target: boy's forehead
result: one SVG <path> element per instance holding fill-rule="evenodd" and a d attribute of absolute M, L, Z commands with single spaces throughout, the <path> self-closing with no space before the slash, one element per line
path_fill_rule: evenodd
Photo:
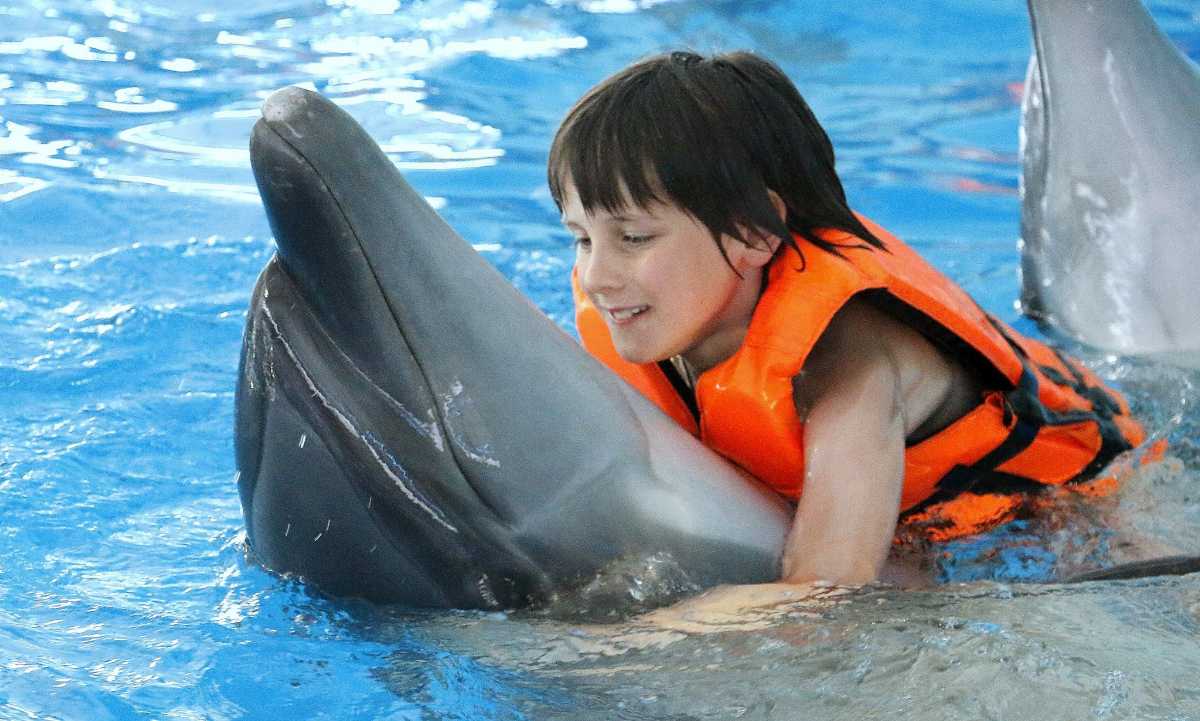
<path fill-rule="evenodd" d="M 643 205 L 635 202 L 624 181 L 618 181 L 618 203 L 612 207 L 607 207 L 595 202 L 592 207 L 583 207 L 578 189 L 570 176 L 566 175 L 563 180 L 562 219 L 564 223 L 581 219 L 578 215 L 594 220 L 623 220 L 652 214 L 654 206 L 662 203 L 653 199 Z M 597 195 L 592 193 L 593 198 Z"/>
<path fill-rule="evenodd" d="M 654 216 L 653 208 L 637 206 L 627 199 L 621 206 L 610 209 L 602 207 L 584 208 L 579 204 L 577 195 L 567 197 L 564 203 L 561 219 L 564 224 L 573 224 L 585 220 L 593 222 L 622 222 Z"/>

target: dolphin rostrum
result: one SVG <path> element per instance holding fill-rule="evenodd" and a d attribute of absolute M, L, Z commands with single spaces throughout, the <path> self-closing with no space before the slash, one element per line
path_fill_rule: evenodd
<path fill-rule="evenodd" d="M 1124 354 L 1155 356 L 1192 366 L 1200 366 L 1200 126 L 1200 73 L 1160 30 L 1139 0 L 1028 0 L 1034 43 L 1022 112 L 1022 300 L 1025 310 L 1091 345 Z"/>
<path fill-rule="evenodd" d="M 329 594 L 428 607 L 514 608 L 547 600 L 561 589 L 588 581 L 614 562 L 665 555 L 697 585 L 776 579 L 791 508 L 706 448 L 588 355 L 445 224 L 352 118 L 330 101 L 297 87 L 271 95 L 251 136 L 252 165 L 278 248 L 253 290 L 240 365 L 236 409 L 236 446 L 240 493 L 251 549 L 270 569 L 303 577 Z"/>

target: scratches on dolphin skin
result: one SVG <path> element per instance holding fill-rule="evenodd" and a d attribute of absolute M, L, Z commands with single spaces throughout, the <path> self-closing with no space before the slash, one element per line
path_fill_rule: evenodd
<path fill-rule="evenodd" d="M 429 441 L 438 452 L 445 452 L 446 444 L 433 407 L 427 407 L 424 412 L 426 420 L 378 385 L 365 373 L 335 344 L 332 351 L 340 356 L 347 368 L 358 380 L 369 385 L 374 396 L 386 405 L 411 429 L 419 436 Z M 268 288 L 264 287 L 262 293 L 251 312 L 257 311 L 268 320 L 274 332 L 267 331 L 266 335 L 276 338 L 284 345 L 294 362 L 299 365 L 295 354 L 287 344 L 267 302 Z M 246 366 L 246 379 L 249 388 L 255 389 L 255 380 L 252 370 L 256 366 L 257 356 L 254 352 L 259 346 L 258 339 L 261 320 L 257 318 L 247 331 L 248 337 L 244 344 L 251 349 Z M 277 382 L 273 363 L 272 344 L 264 344 L 266 360 L 261 366 L 268 397 L 273 399 L 274 387 Z M 314 387 L 314 399 L 318 395 Z M 292 303 L 290 307 L 295 308 L 296 304 Z"/>
<path fill-rule="evenodd" d="M 1124 79 L 1118 70 L 1116 58 L 1111 48 L 1106 48 L 1102 65 L 1103 73 L 1106 79 L 1105 88 L 1116 112 L 1121 127 L 1131 141 L 1135 136 L 1136 123 L 1130 118 L 1127 108 L 1132 105 L 1132 98 L 1124 97 L 1123 90 Z"/>
<path fill-rule="evenodd" d="M 437 522 L 451 532 L 458 533 L 458 529 L 447 521 L 441 512 L 423 499 L 417 494 L 407 473 L 384 448 L 385 456 L 381 456 L 379 450 L 371 443 L 373 436 L 367 435 L 360 435 L 384 471 L 400 490 L 407 496 L 410 501 L 430 515 Z M 394 468 L 386 461 L 385 457 L 395 464 Z M 399 471 L 403 475 L 399 477 L 395 471 Z"/>
<path fill-rule="evenodd" d="M 500 604 L 491 587 L 488 575 L 484 572 L 477 581 L 477 588 L 481 597 L 488 606 L 492 608 L 500 608 Z"/>
<path fill-rule="evenodd" d="M 462 418 L 467 410 L 473 403 L 469 396 L 464 395 L 464 387 L 460 380 L 456 379 L 450 385 L 450 393 L 441 395 L 443 417 L 447 432 L 457 448 L 471 460 L 486 466 L 494 468 L 500 468 L 500 462 L 488 455 L 491 449 L 489 443 L 476 447 L 470 445 L 453 421 Z"/>
<path fill-rule="evenodd" d="M 327 523 L 323 531 L 319 532 L 314 538 L 313 541 L 314 543 L 318 541 L 330 530 L 332 518 L 327 519 Z"/>
<path fill-rule="evenodd" d="M 305 447 L 307 439 L 307 433 L 302 433 L 299 438 L 298 447 L 302 449 Z"/>
<path fill-rule="evenodd" d="M 380 394 L 396 409 L 398 414 L 411 428 L 429 439 L 438 451 L 445 451 L 445 444 L 439 427 L 437 423 L 432 409 L 427 409 L 428 422 L 423 422 L 413 413 L 401 403 L 379 389 Z"/>
<path fill-rule="evenodd" d="M 457 529 L 446 520 L 444 514 L 429 500 L 420 493 L 408 472 L 399 462 L 386 446 L 368 431 L 361 436 L 385 471 L 401 490 L 416 504 L 424 509 L 444 526 L 457 533 Z M 371 496 L 369 504 L 374 500 Z"/>
<path fill-rule="evenodd" d="M 411 502 L 452 533 L 458 533 L 458 529 L 447 521 L 441 512 L 417 494 L 412 486 L 408 474 L 383 446 L 370 434 L 361 432 L 351 417 L 331 402 L 319 389 L 281 332 L 278 323 L 267 306 L 262 305 L 262 316 L 272 327 L 274 340 L 286 353 L 312 396 L 351 436 L 360 439 L 382 470 Z"/>
<path fill-rule="evenodd" d="M 273 344 L 268 342 L 260 343 L 259 338 L 262 322 L 261 317 L 270 317 L 270 312 L 266 302 L 267 291 L 264 287 L 263 296 L 258 305 L 261 315 L 250 325 L 249 334 L 252 349 L 245 365 L 245 375 L 249 383 L 248 387 L 252 390 L 256 390 L 272 402 L 275 398 L 276 387 L 278 380 L 274 365 L 274 357 Z M 262 388 L 256 388 L 254 382 L 254 369 L 258 369 L 262 376 Z M 280 331 L 272 318 L 270 322 L 278 336 Z M 262 349 L 261 359 L 257 350 Z"/>
<path fill-rule="evenodd" d="M 384 402 L 410 428 L 420 436 L 427 439 L 437 451 L 442 452 L 446 451 L 446 445 L 433 408 L 426 408 L 425 413 L 428 420 L 424 421 L 415 413 L 377 384 L 368 376 L 347 356 L 339 348 L 335 350 L 344 359 L 348 368 L 363 382 L 371 386 L 372 393 Z"/>
<path fill-rule="evenodd" d="M 289 522 L 286 527 L 285 530 L 284 536 L 287 537 L 290 535 L 290 532 L 292 524 Z"/>
<path fill-rule="evenodd" d="M 273 356 L 270 345 L 260 343 L 259 339 L 262 322 L 258 317 L 247 326 L 247 338 L 244 344 L 247 349 L 247 354 L 244 365 L 243 380 L 250 391 L 263 395 L 270 399 L 274 399 L 274 385 L 276 381 L 273 364 Z M 268 295 L 267 289 L 263 287 L 262 296 L 255 301 L 257 308 L 253 308 L 249 311 L 253 314 L 255 310 L 266 311 L 266 299 Z M 262 373 L 262 388 L 259 387 L 255 371 L 257 369 Z M 260 348 L 264 357 L 260 360 Z"/>
<path fill-rule="evenodd" d="M 1073 179 L 1068 184 L 1074 206 L 1087 235 L 1091 240 L 1091 251 L 1109 267 L 1123 266 L 1127 269 L 1123 274 L 1108 273 L 1101 276 L 1101 284 L 1106 290 L 1106 296 L 1117 311 L 1107 317 L 1106 326 L 1110 335 L 1119 338 L 1136 338 L 1139 324 L 1159 322 L 1160 317 L 1144 310 L 1138 300 L 1143 294 L 1137 280 L 1150 276 L 1146 255 L 1128 252 L 1127 239 L 1136 237 L 1141 229 L 1154 226 L 1149 220 L 1150 211 L 1143 213 L 1143 208 L 1132 199 L 1139 197 L 1138 188 L 1147 184 L 1136 166 L 1120 179 L 1122 192 L 1129 201 L 1114 204 L 1106 194 L 1083 180 Z M 1066 305 L 1071 308 L 1076 301 L 1068 298 Z M 1170 329 L 1164 325 L 1162 332 L 1169 337 Z"/>
<path fill-rule="evenodd" d="M 420 436 L 429 440 L 438 452 L 442 452 L 446 450 L 444 439 L 433 409 L 428 407 L 425 412 L 429 421 L 423 421 L 411 410 L 376 384 L 347 357 L 343 355 L 348 365 L 362 381 L 371 385 L 373 392 L 380 398 L 414 431 Z"/>
<path fill-rule="evenodd" d="M 246 357 L 242 371 L 242 381 L 246 384 L 246 388 L 252 393 L 257 393 L 256 375 L 255 370 L 257 366 L 258 332 L 259 323 L 255 321 L 248 324 L 244 346 L 246 350 Z"/>

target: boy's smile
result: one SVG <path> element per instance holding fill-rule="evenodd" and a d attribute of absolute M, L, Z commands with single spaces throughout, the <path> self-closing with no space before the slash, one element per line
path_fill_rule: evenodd
<path fill-rule="evenodd" d="M 618 354 L 634 363 L 650 363 L 681 355 L 700 373 L 732 355 L 741 344 L 757 301 L 761 284 L 761 267 L 772 257 L 768 250 L 753 249 L 732 238 L 722 238 L 730 263 L 726 262 L 707 228 L 678 206 L 656 203 L 642 209 L 631 204 L 616 212 L 584 210 L 572 185 L 568 185 L 563 204 L 563 222 L 576 238 L 576 272 L 581 288 L 604 318 Z"/>

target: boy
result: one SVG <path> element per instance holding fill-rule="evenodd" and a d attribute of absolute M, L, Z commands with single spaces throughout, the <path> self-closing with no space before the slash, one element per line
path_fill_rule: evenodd
<path fill-rule="evenodd" d="M 931 539 L 966 534 L 1011 517 L 1019 492 L 1087 480 L 1120 452 L 1140 443 L 1144 435 L 1125 402 L 1076 362 L 1020 335 L 984 312 L 962 291 L 897 239 L 850 210 L 835 170 L 831 143 L 798 91 L 776 66 L 747 52 L 713 57 L 677 52 L 646 59 L 602 82 L 573 107 L 553 140 L 548 167 L 551 191 L 576 242 L 575 284 L 578 327 L 585 347 L 711 447 L 798 504 L 781 567 L 785 583 L 874 581 L 887 555 L 899 517 L 920 522 Z"/>

